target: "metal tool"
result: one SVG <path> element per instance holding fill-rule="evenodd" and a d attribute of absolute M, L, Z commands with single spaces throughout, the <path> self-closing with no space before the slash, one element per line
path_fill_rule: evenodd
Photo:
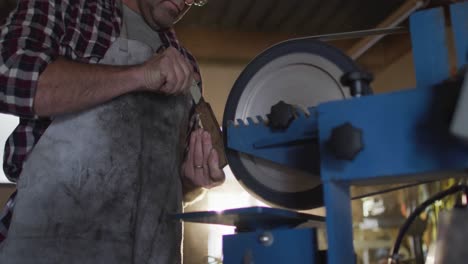
<path fill-rule="evenodd" d="M 224 147 L 222 132 L 220 129 L 220 126 L 212 109 L 210 104 L 204 100 L 199 87 L 194 80 L 190 90 L 193 100 L 196 104 L 195 111 L 198 115 L 200 120 L 201 127 L 210 133 L 212 141 L 213 148 L 217 151 L 219 159 L 219 167 L 224 168 L 227 164 Z"/>

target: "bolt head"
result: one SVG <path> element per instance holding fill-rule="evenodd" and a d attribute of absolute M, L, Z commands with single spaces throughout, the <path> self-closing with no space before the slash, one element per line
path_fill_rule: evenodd
<path fill-rule="evenodd" d="M 352 160 L 364 149 L 363 138 L 363 134 L 362 129 L 356 127 L 348 122 L 333 129 L 330 137 L 328 141 L 328 145 L 331 150 L 336 157 L 336 158 L 346 160 Z"/>
<path fill-rule="evenodd" d="M 290 104 L 285 103 L 284 101 L 281 101 L 276 104 L 272 106 L 270 110 L 270 114 L 268 115 L 270 122 L 271 127 L 278 129 L 284 129 L 288 128 L 290 124 L 293 120 L 295 116 L 295 111 L 294 107 Z"/>

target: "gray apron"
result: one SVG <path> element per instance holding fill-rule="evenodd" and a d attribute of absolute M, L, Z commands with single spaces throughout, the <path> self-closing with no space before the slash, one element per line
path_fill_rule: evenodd
<path fill-rule="evenodd" d="M 181 263 L 180 245 L 181 241 L 181 224 L 171 219 L 170 214 L 181 211 L 181 194 L 180 170 L 185 142 L 191 98 L 187 96 L 166 96 L 142 92 L 122 96 L 110 102 L 87 111 L 55 118 L 26 161 L 18 185 L 15 209 L 7 239 L 0 245 L 0 263 L 16 264 L 95 263 L 129 264 L 152 263 Z M 148 59 L 153 53 L 150 47 L 137 41 L 127 40 L 124 33 L 109 49 L 101 63 L 117 65 L 127 65 L 140 63 Z"/>

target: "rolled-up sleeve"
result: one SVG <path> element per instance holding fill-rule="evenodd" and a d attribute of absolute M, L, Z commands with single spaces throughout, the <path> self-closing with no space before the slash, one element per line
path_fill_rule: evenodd
<path fill-rule="evenodd" d="M 16 9 L 11 13 L 6 22 L 1 28 L 0 45 L 0 112 L 15 115 L 24 118 L 34 118 L 34 99 L 39 77 L 49 63 L 53 61 L 59 54 L 59 43 L 64 31 L 62 14 L 60 14 L 61 6 L 60 0 L 46 1 L 48 0 L 19 0 Z"/>

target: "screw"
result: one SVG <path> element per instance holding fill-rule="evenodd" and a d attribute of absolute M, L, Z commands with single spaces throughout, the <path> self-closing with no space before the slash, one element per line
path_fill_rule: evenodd
<path fill-rule="evenodd" d="M 264 232 L 264 233 L 260 235 L 258 239 L 260 243 L 264 246 L 271 246 L 273 244 L 274 240 L 274 238 L 271 232 Z"/>

